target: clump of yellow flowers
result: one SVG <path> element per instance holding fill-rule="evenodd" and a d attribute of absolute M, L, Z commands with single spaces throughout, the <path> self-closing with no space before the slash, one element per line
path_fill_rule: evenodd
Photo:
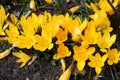
<path fill-rule="evenodd" d="M 50 13 L 46 12 L 44 12 L 44 14 L 35 15 L 37 14 L 33 13 L 27 18 L 24 16 L 22 16 L 19 21 L 13 14 L 10 14 L 10 16 L 11 20 L 7 20 L 8 14 L 6 14 L 4 9 L 0 4 L 0 35 L 4 35 L 4 37 L 1 37 L 0 40 L 7 40 L 11 45 L 12 43 L 12 48 L 17 47 L 21 49 L 25 48 L 28 49 L 35 48 L 33 49 L 38 50 L 41 52 L 43 52 L 47 50 L 51 50 L 56 45 L 58 46 L 56 50 L 56 53 L 54 53 L 53 59 L 57 60 L 59 59 L 63 59 L 67 57 L 72 57 L 74 60 L 74 62 L 77 62 L 77 67 L 79 71 L 81 71 L 85 68 L 85 64 L 86 65 L 92 68 L 95 68 L 95 72 L 99 75 L 101 72 L 106 63 L 109 65 L 117 64 L 120 60 L 120 52 L 117 48 L 113 48 L 112 45 L 115 43 L 116 39 L 116 34 L 112 34 L 110 33 L 114 30 L 113 29 L 110 24 L 111 23 L 107 15 L 108 15 L 111 10 L 112 12 L 112 9 L 110 5 L 105 1 L 107 0 L 99 0 L 97 4 L 91 3 L 89 6 L 87 3 L 88 8 L 93 9 L 94 13 L 95 14 L 90 15 L 90 20 L 84 19 L 83 21 L 78 17 L 74 18 L 74 19 L 67 13 L 64 15 L 51 15 Z M 21 51 L 19 52 L 13 52 L 13 55 L 22 59 L 17 60 L 17 62 L 22 62 L 24 63 L 20 66 L 22 67 L 32 58 L 23 52 Z M 70 74 L 69 75 L 66 73 L 71 73 L 71 71 L 73 63 L 72 64 L 65 72 L 59 80 L 69 80 Z M 73 49 L 70 49 L 66 43 L 69 39 L 72 39 L 73 42 L 78 44 L 71 45 Z M 111 1 L 113 0 L 110 0 L 114 7 L 117 7 L 119 3 L 119 0 L 114 0 L 114 2 Z M 53 42 L 53 40 L 55 37 L 57 41 Z M 69 36 L 67 35 L 71 35 L 71 38 L 67 37 Z M 0 57 L 1 55 L 3 53 L 0 53 Z M 8 55 L 10 52 L 9 50 Z M 67 77 L 66 78 L 66 79 L 63 78 Z"/>

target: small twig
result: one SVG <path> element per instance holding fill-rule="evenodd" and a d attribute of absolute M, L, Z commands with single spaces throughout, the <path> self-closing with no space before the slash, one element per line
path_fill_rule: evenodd
<path fill-rule="evenodd" d="M 29 63 L 28 61 L 28 66 L 32 64 L 37 58 L 37 56 L 33 56 L 31 61 Z"/>

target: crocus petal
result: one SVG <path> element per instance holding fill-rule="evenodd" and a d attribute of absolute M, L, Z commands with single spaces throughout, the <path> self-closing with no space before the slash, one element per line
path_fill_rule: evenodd
<path fill-rule="evenodd" d="M 111 43 L 114 43 L 116 39 L 116 35 L 115 34 L 111 36 Z"/>
<path fill-rule="evenodd" d="M 89 47 L 87 53 L 91 55 L 92 54 L 95 52 L 95 48 L 94 47 L 90 47 L 90 49 Z"/>
<path fill-rule="evenodd" d="M 103 55 L 102 57 L 102 61 L 105 62 L 107 58 L 107 55 Z"/>
<path fill-rule="evenodd" d="M 72 64 L 70 67 L 69 65 L 69 68 L 60 76 L 59 80 L 69 80 L 73 66 Z"/>
<path fill-rule="evenodd" d="M 53 59 L 57 60 L 58 58 L 59 60 L 60 56 L 59 54 L 55 54 L 53 57 Z"/>
<path fill-rule="evenodd" d="M 88 63 L 89 66 L 94 68 L 95 66 L 95 64 L 91 62 Z"/>
<path fill-rule="evenodd" d="M 19 58 L 20 59 L 16 60 L 16 62 L 21 63 L 22 62 L 22 64 L 20 66 L 20 68 L 24 67 L 26 64 L 31 58 L 31 56 L 30 56 L 25 53 L 21 51 L 19 52 L 13 52 L 13 54 L 14 56 Z"/>
<path fill-rule="evenodd" d="M 80 61 L 82 62 L 78 62 L 77 65 L 78 70 L 82 71 L 83 70 L 85 65 L 85 61 Z"/>
<path fill-rule="evenodd" d="M 100 74 L 100 73 L 102 69 L 100 68 L 95 68 L 96 73 L 99 74 Z"/>
<path fill-rule="evenodd" d="M 110 60 L 109 60 L 106 62 L 110 65 L 112 65 L 114 63 Z"/>

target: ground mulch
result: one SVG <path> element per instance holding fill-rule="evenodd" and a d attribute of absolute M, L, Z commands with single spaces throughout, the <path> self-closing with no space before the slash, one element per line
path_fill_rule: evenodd
<path fill-rule="evenodd" d="M 61 72 L 60 66 L 53 66 L 55 67 L 51 66 L 51 65 L 50 61 L 48 61 L 44 59 L 34 61 L 31 65 L 27 66 L 27 65 L 23 68 L 19 68 L 19 66 L 20 64 L 15 62 L 17 58 L 12 56 L 13 55 L 11 55 L 7 57 L 2 60 L 0 60 L 0 80 L 58 80 L 59 76 L 60 76 Z"/>

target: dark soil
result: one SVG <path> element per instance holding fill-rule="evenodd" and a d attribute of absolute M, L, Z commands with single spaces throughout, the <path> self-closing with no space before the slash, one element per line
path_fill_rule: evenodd
<path fill-rule="evenodd" d="M 10 56 L 9 56 L 2 60 L 0 60 L 0 80 L 58 80 L 59 77 L 61 73 L 60 73 L 61 71 L 60 66 L 56 66 L 54 67 L 50 65 L 52 64 L 48 61 L 43 59 L 34 61 L 30 66 L 26 66 L 23 68 L 19 68 L 19 66 L 20 64 L 15 62 L 17 58 L 12 56 L 11 54 Z"/>
<path fill-rule="evenodd" d="M 62 72 L 60 66 L 61 65 L 52 66 L 50 61 L 45 59 L 42 59 L 34 61 L 31 65 L 27 66 L 29 65 L 24 66 L 26 67 L 20 68 L 19 67 L 20 64 L 14 61 L 18 60 L 17 59 L 17 58 L 11 55 L 9 55 L 9 56 L 1 60 L 0 61 L 0 80 L 58 80 L 58 79 L 60 76 Z M 109 69 L 106 69 L 103 74 L 103 77 L 101 77 L 97 80 L 115 80 L 110 76 L 112 76 Z M 93 77 L 92 77 L 89 79 L 87 77 L 87 76 L 80 77 L 82 76 L 78 75 L 77 74 L 76 80 L 88 80 L 93 80 Z M 73 77 L 72 75 L 70 80 L 75 80 L 74 75 Z"/>

